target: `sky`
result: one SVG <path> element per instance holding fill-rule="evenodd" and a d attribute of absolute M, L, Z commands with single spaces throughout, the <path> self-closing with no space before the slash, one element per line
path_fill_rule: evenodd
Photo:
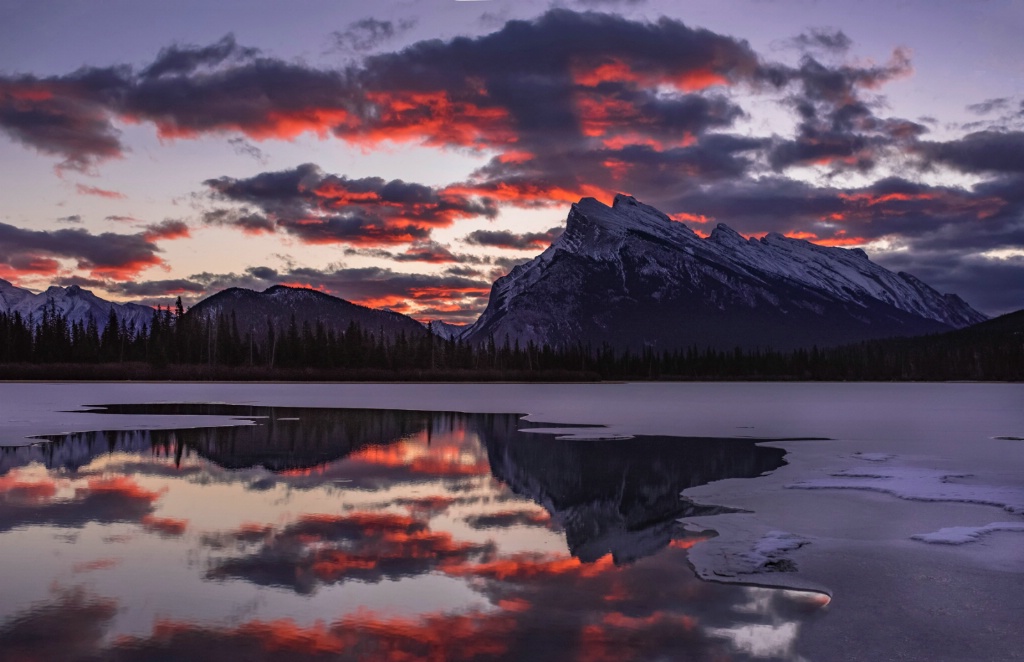
<path fill-rule="evenodd" d="M 609 203 L 617 192 L 633 195 L 705 236 L 719 222 L 755 238 L 772 231 L 830 246 L 859 247 L 888 269 L 908 272 L 992 315 L 1024 308 L 1024 41 L 1024 4 L 1018 0 L 867 0 L 857 3 L 820 0 L 562 0 L 406 0 L 366 3 L 335 0 L 158 3 L 132 0 L 0 0 L 0 278 L 32 290 L 75 283 L 109 299 L 168 305 L 179 295 L 189 304 L 232 285 L 260 290 L 279 283 L 314 287 L 357 303 L 455 323 L 471 322 L 484 309 L 492 281 L 546 248 L 561 233 L 570 204 L 588 195 Z"/>

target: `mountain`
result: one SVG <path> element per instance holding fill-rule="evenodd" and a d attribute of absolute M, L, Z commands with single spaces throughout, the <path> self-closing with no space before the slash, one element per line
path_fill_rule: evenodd
<path fill-rule="evenodd" d="M 697 504 L 679 495 L 685 489 L 729 478 L 755 477 L 783 466 L 785 450 L 757 445 L 750 439 L 695 438 L 660 436 L 639 436 L 628 439 L 566 439 L 518 431 L 524 422 L 496 416 L 479 429 L 493 476 L 510 487 L 512 491 L 541 504 L 564 529 L 570 553 L 585 562 L 593 562 L 610 552 L 616 564 L 628 563 L 665 547 L 678 532 L 679 518 L 733 512 L 730 508 Z"/>
<path fill-rule="evenodd" d="M 459 340 L 468 327 L 465 325 L 459 325 L 437 320 L 433 320 L 427 326 L 428 330 L 436 336 L 446 340 Z"/>
<path fill-rule="evenodd" d="M 637 349 L 768 347 L 779 349 L 835 345 L 880 337 L 920 335 L 963 327 L 987 319 L 957 296 L 938 292 L 908 273 L 893 273 L 872 262 L 862 250 L 826 247 L 772 233 L 761 239 L 746 239 L 722 223 L 705 240 L 679 222 L 629 196 L 618 195 L 611 208 L 590 197 L 571 206 L 565 232 L 540 255 L 494 282 L 486 311 L 461 337 L 472 342 L 515 340 L 564 348 L 579 343 Z"/>
<path fill-rule="evenodd" d="M 382 331 L 388 337 L 393 337 L 404 331 L 409 336 L 424 334 L 424 327 L 412 318 L 395 312 L 364 307 L 315 290 L 277 285 L 261 292 L 240 288 L 229 288 L 200 301 L 189 310 L 189 314 L 204 317 L 214 317 L 220 314 L 235 315 L 241 333 L 251 328 L 258 335 L 266 331 L 268 318 L 279 328 L 289 325 L 293 316 L 300 328 L 306 322 L 315 325 L 318 321 L 337 331 L 343 331 L 354 321 L 364 332 L 378 334 Z"/>
<path fill-rule="evenodd" d="M 19 288 L 0 278 L 0 312 L 13 313 L 17 312 L 27 319 L 30 315 L 37 323 L 42 317 L 43 309 L 52 301 L 61 312 L 66 315 L 70 323 L 82 322 L 86 324 L 91 317 L 101 330 L 108 319 L 111 309 L 117 314 L 119 320 L 126 321 L 129 326 L 137 330 L 150 324 L 154 311 L 151 307 L 132 303 L 121 304 L 105 300 L 76 285 L 66 287 L 52 286 L 44 292 L 37 294 L 25 289 Z"/>

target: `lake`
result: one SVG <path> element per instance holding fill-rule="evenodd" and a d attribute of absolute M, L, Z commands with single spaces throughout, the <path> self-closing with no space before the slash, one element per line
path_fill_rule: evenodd
<path fill-rule="evenodd" d="M 952 389 L 852 389 L 837 385 L 703 385 L 521 386 L 255 385 L 2 385 L 9 397 L 0 409 L 9 430 L 36 430 L 33 439 L 8 440 L 0 453 L 0 659 L 438 659 L 794 659 L 817 652 L 821 637 L 868 618 L 864 605 L 879 589 L 857 588 L 872 572 L 850 562 L 877 554 L 879 583 L 909 581 L 901 563 L 971 578 L 974 587 L 1021 581 L 1024 563 L 1013 551 L 1022 541 L 1024 492 L 1013 470 L 1020 461 L 1018 390 L 964 384 Z M 943 525 L 975 524 L 979 538 L 962 545 L 917 542 L 912 536 L 944 530 Z M 955 437 L 988 426 L 999 431 L 961 451 Z M 870 422 L 842 412 L 877 404 Z M 933 622 L 905 621 L 905 628 L 942 627 L 940 615 Z M 984 419 L 959 423 L 966 405 Z M 902 414 L 892 412 L 893 393 L 901 393 Z M 949 478 L 958 462 L 972 477 Z M 969 630 L 952 645 L 973 645 Z M 943 599 L 931 586 L 925 604 Z M 1010 629 L 1004 646 L 1022 642 Z M 929 479 L 946 490 L 937 500 Z M 938 425 L 945 439 L 927 441 Z"/>

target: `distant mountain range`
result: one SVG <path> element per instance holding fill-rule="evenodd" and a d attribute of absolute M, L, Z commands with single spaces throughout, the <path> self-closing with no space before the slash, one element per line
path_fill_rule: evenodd
<path fill-rule="evenodd" d="M 722 223 L 705 239 L 657 210 L 621 194 L 610 207 L 588 197 L 571 206 L 565 232 L 540 255 L 494 282 L 486 311 L 460 337 L 471 342 L 493 340 L 565 347 L 580 343 L 598 347 L 606 343 L 620 349 L 710 347 L 722 349 L 764 347 L 779 349 L 836 345 L 881 337 L 921 335 L 964 327 L 987 319 L 954 294 L 942 294 L 907 273 L 893 273 L 870 261 L 862 250 L 826 247 L 772 233 L 761 239 L 746 239 Z"/>
<path fill-rule="evenodd" d="M 618 195 L 610 207 L 588 197 L 571 206 L 565 232 L 532 261 L 517 267 L 493 284 L 487 308 L 475 323 L 463 327 L 434 320 L 427 328 L 442 339 L 547 346 L 562 349 L 583 345 L 621 349 L 746 348 L 793 349 L 815 345 L 824 347 L 880 338 L 938 333 L 966 327 L 988 319 L 954 294 L 942 294 L 908 273 L 894 273 L 872 262 L 862 250 L 827 247 L 773 233 L 759 239 L 746 239 L 722 223 L 705 239 L 661 212 L 629 196 Z M 365 331 L 390 337 L 423 332 L 423 324 L 396 312 L 364 307 L 318 291 L 277 285 L 262 292 L 232 287 L 198 302 L 188 313 L 200 317 L 234 316 L 240 331 L 263 335 L 270 320 L 276 327 L 320 323 L 339 332 L 355 322 Z M 37 321 L 50 301 L 73 323 L 93 318 L 101 328 L 112 310 L 136 329 L 149 324 L 154 310 L 148 306 L 108 302 L 77 286 L 52 287 L 39 295 L 0 279 L 0 312 L 18 312 Z"/>
<path fill-rule="evenodd" d="M 126 322 L 129 327 L 139 329 L 150 324 L 154 311 L 152 307 L 131 303 L 117 303 L 105 300 L 76 285 L 66 287 L 52 286 L 42 293 L 34 293 L 29 290 L 17 287 L 5 280 L 0 279 L 0 313 L 19 313 L 27 320 L 30 316 L 37 323 L 41 320 L 44 308 L 52 302 L 61 313 L 67 317 L 69 322 L 87 324 L 91 318 L 101 330 L 108 319 L 111 309 L 115 312 L 120 322 Z"/>

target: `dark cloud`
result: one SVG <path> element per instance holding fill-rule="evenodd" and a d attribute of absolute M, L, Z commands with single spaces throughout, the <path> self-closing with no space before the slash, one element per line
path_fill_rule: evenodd
<path fill-rule="evenodd" d="M 998 110 L 1008 110 L 1011 100 L 1007 97 L 1000 97 L 998 98 L 991 98 L 981 102 L 967 105 L 966 108 L 969 111 L 978 115 L 986 115 Z"/>
<path fill-rule="evenodd" d="M 439 264 L 451 263 L 474 264 L 488 263 L 488 258 L 474 255 L 453 253 L 449 247 L 432 240 L 420 240 L 412 242 L 404 252 L 398 253 L 377 248 L 345 248 L 345 254 L 373 257 L 401 262 L 419 262 Z"/>
<path fill-rule="evenodd" d="M 0 270 L 17 272 L 26 269 L 27 263 L 52 262 L 55 271 L 57 265 L 52 258 L 75 260 L 78 268 L 102 278 L 127 279 L 150 267 L 163 264 L 156 241 L 181 236 L 180 221 L 166 221 L 137 234 L 119 234 L 107 232 L 95 234 L 79 227 L 51 231 L 23 229 L 0 222 Z"/>
<path fill-rule="evenodd" d="M 799 119 L 794 139 L 776 139 L 768 153 L 769 165 L 778 172 L 793 166 L 826 166 L 834 172 L 849 170 L 868 172 L 885 158 L 905 149 L 919 136 L 927 131 L 926 127 L 908 120 L 878 118 L 864 99 L 864 92 L 873 90 L 894 79 L 908 75 L 912 71 L 908 55 L 898 48 L 886 65 L 862 67 L 825 65 L 809 55 L 803 57 L 798 68 L 790 70 L 774 69 L 769 76 L 778 84 L 783 82 L 796 83 L 797 89 L 790 94 L 788 101 Z"/>
<path fill-rule="evenodd" d="M 366 18 L 350 24 L 345 30 L 333 32 L 331 36 L 335 47 L 339 50 L 360 53 L 372 50 L 401 34 L 413 28 L 416 24 L 416 20 L 408 19 L 398 21 L 382 20 L 371 18 Z"/>
<path fill-rule="evenodd" d="M 527 526 L 549 528 L 553 526 L 550 515 L 546 511 L 532 510 L 515 510 L 469 516 L 465 519 L 466 523 L 474 529 L 483 529 L 506 528 L 516 526 Z"/>
<path fill-rule="evenodd" d="M 185 279 L 167 279 L 136 282 L 130 281 L 119 283 L 103 283 L 104 287 L 109 291 L 132 297 L 150 298 L 205 293 L 206 287 L 200 283 Z"/>
<path fill-rule="evenodd" d="M 100 657 L 107 637 L 107 630 L 118 614 L 118 603 L 114 600 L 91 595 L 80 587 L 70 589 L 54 589 L 54 598 L 44 603 L 31 605 L 29 609 L 15 613 L 0 624 L 0 649 L 7 660 L 75 659 L 79 660 Z"/>
<path fill-rule="evenodd" d="M 921 142 L 913 148 L 930 165 L 941 164 L 963 172 L 978 174 L 1009 173 L 1024 174 L 1024 131 L 997 131 L 987 130 L 969 134 L 959 139 L 943 142 Z"/>
<path fill-rule="evenodd" d="M 241 156 L 247 156 L 262 164 L 267 163 L 267 158 L 265 154 L 261 149 L 244 138 L 240 137 L 229 138 L 228 142 L 232 147 L 235 153 Z"/>
<path fill-rule="evenodd" d="M 33 479 L 21 479 L 8 473 L 7 480 L 0 484 L 0 493 L 4 497 L 0 504 L 0 532 L 28 526 L 51 526 L 65 528 L 81 528 L 91 523 L 140 522 L 152 513 L 154 504 L 161 494 L 143 488 L 131 478 L 120 476 L 104 478 L 89 478 L 84 485 L 76 487 L 73 499 L 56 498 L 57 485 L 51 478 Z"/>
<path fill-rule="evenodd" d="M 208 46 L 202 47 L 192 45 L 186 46 L 175 45 L 161 50 L 154 62 L 139 73 L 144 78 L 157 78 L 162 76 L 191 74 L 200 69 L 212 68 L 232 60 L 237 61 L 251 59 L 259 53 L 258 49 L 240 47 L 232 34 L 228 34 L 219 41 Z"/>
<path fill-rule="evenodd" d="M 495 205 L 485 198 L 398 180 L 387 181 L 377 177 L 354 179 L 325 173 L 313 164 L 304 164 L 290 170 L 263 173 L 246 179 L 224 177 L 205 181 L 215 200 L 237 203 L 246 207 L 230 210 L 218 209 L 205 213 L 204 220 L 209 224 L 234 226 L 251 233 L 281 231 L 294 235 L 309 243 L 343 243 L 374 246 L 426 241 L 432 228 L 446 226 L 458 219 L 479 216 L 493 217 L 497 212 Z"/>
<path fill-rule="evenodd" d="M 745 42 L 667 18 L 648 23 L 615 15 L 555 8 L 532 20 L 513 20 L 487 35 L 417 42 L 397 52 L 376 54 L 338 71 L 272 59 L 238 45 L 230 35 L 210 46 L 172 46 L 137 73 L 128 67 L 86 68 L 69 75 L 44 78 L 0 78 L 0 127 L 38 148 L 65 155 L 71 163 L 90 164 L 123 152 L 116 140 L 105 148 L 76 144 L 25 131 L 15 118 L 5 122 L 5 111 L 59 114 L 68 105 L 65 124 L 95 118 L 97 126 L 82 135 L 112 137 L 113 121 L 150 122 L 164 137 L 183 138 L 208 133 L 236 133 L 251 139 L 292 138 L 306 131 L 370 147 L 381 142 L 413 142 L 442 147 L 498 150 L 501 169 L 468 183 L 460 190 L 494 197 L 500 204 L 541 205 L 627 190 L 642 194 L 652 174 L 659 178 L 650 190 L 670 179 L 700 185 L 700 179 L 742 175 L 750 164 L 717 135 L 745 114 L 735 102 L 715 91 L 742 84 L 751 89 L 790 89 L 803 120 L 797 140 L 775 143 L 770 161 L 776 169 L 828 160 L 865 171 L 875 164 L 885 139 L 893 139 L 894 128 L 866 113 L 860 94 L 910 71 L 908 59 L 900 50 L 887 65 L 827 66 L 808 56 L 796 67 L 766 63 Z M 211 217 L 250 232 L 268 231 L 272 225 L 313 242 L 403 243 L 427 239 L 429 220 L 411 219 L 400 232 L 378 209 L 352 203 L 342 210 L 318 209 L 314 222 L 256 208 L 233 219 Z M 363 48 L 398 33 L 404 25 L 368 18 L 339 33 L 340 40 Z M 843 33 L 818 30 L 802 35 L 810 43 L 837 50 L 848 41 Z M 347 186 L 384 186 L 358 180 L 340 182 Z"/>
<path fill-rule="evenodd" d="M 174 219 L 166 219 L 159 223 L 146 225 L 142 234 L 143 237 L 152 242 L 162 240 L 186 238 L 190 236 L 190 227 L 186 222 Z"/>
<path fill-rule="evenodd" d="M 452 266 L 446 267 L 444 273 L 449 275 L 471 277 L 478 277 L 483 276 L 483 272 L 478 268 L 459 265 L 457 266 Z"/>
<path fill-rule="evenodd" d="M 468 243 L 483 246 L 521 250 L 543 250 L 562 234 L 564 227 L 556 226 L 544 232 L 525 233 L 519 234 L 508 231 L 478 230 L 472 232 L 463 239 Z"/>
<path fill-rule="evenodd" d="M 948 249 L 904 251 L 879 257 L 877 261 L 889 269 L 910 272 L 941 292 L 953 292 L 961 295 L 974 307 L 995 316 L 1024 309 L 1024 258 L 1018 255 L 1001 259 L 984 257 L 976 255 L 963 255 L 958 250 Z M 1024 236 L 1024 231 L 1020 231 L 1017 237 Z"/>
<path fill-rule="evenodd" d="M 33 148 L 41 153 L 61 158 L 58 169 L 88 172 L 100 161 L 121 156 L 124 148 L 120 140 L 120 131 L 114 127 L 111 115 L 103 103 L 103 97 L 123 86 L 122 71 L 112 69 L 103 71 L 84 70 L 56 79 L 41 79 L 34 76 L 0 77 L 0 129 L 16 141 Z"/>
<path fill-rule="evenodd" d="M 492 553 L 492 545 L 457 542 L 447 533 L 431 531 L 425 522 L 410 516 L 371 512 L 356 512 L 341 516 L 306 516 L 276 532 L 261 531 L 256 546 L 243 555 L 218 559 L 207 575 L 211 579 L 243 579 L 258 585 L 288 587 L 299 593 L 311 593 L 317 586 L 354 580 L 374 583 L 387 579 L 395 580 L 429 572 L 440 564 L 464 563 L 469 559 Z M 250 529 L 242 529 L 237 536 L 231 532 L 218 536 L 207 536 L 205 543 L 218 549 L 231 549 L 254 538 Z M 316 549 L 310 549 L 309 540 L 317 540 Z"/>
<path fill-rule="evenodd" d="M 831 28 L 813 28 L 788 41 L 790 45 L 803 50 L 816 50 L 842 54 L 848 51 L 853 42 L 842 30 Z"/>
<path fill-rule="evenodd" d="M 578 3 L 583 6 L 593 8 L 602 8 L 622 5 L 631 6 L 636 6 L 645 4 L 647 0 L 577 0 Z"/>
<path fill-rule="evenodd" d="M 643 99 L 638 90 L 663 82 L 685 93 L 754 78 L 759 62 L 746 43 L 665 18 L 655 23 L 633 22 L 618 16 L 554 9 L 532 21 L 511 21 L 496 32 L 481 37 L 419 42 L 399 52 L 373 56 L 344 70 L 324 70 L 261 56 L 256 50 L 240 47 L 231 36 L 206 47 L 177 45 L 164 49 L 150 65 L 136 72 L 129 67 L 84 68 L 65 76 L 0 76 L 0 129 L 41 151 L 65 158 L 65 167 L 84 169 L 125 152 L 114 124 L 120 121 L 152 123 L 162 137 L 181 138 L 207 133 L 239 133 L 253 139 L 290 138 L 305 132 L 336 136 L 353 142 L 412 141 L 442 146 L 506 148 L 558 137 L 563 130 L 579 138 L 581 125 L 577 105 L 581 91 L 602 105 L 601 83 L 627 83 L 638 98 L 631 102 L 620 89 L 613 92 L 617 103 L 637 105 L 633 113 L 652 125 L 664 121 L 666 131 L 677 130 L 687 109 Z M 403 25 L 371 20 L 353 26 L 362 45 L 398 31 Z"/>
<path fill-rule="evenodd" d="M 75 224 L 82 224 L 82 217 L 77 214 L 61 217 L 56 220 L 60 223 Z"/>
<path fill-rule="evenodd" d="M 868 186 L 856 188 L 821 187 L 778 177 L 745 182 L 733 181 L 682 194 L 665 207 L 670 213 L 675 211 L 726 223 L 743 233 L 757 234 L 772 231 L 826 245 L 862 245 L 878 239 L 898 250 L 869 253 L 889 269 L 906 270 L 944 292 L 955 292 L 986 313 L 1006 312 L 1019 288 L 1003 287 L 1000 294 L 977 274 L 992 274 L 994 281 L 1003 283 L 1015 273 L 1015 262 L 985 257 L 981 253 L 1012 250 L 1024 244 L 1024 186 L 1017 177 L 980 183 L 969 189 L 952 186 L 931 186 L 899 178 L 881 179 Z"/>

